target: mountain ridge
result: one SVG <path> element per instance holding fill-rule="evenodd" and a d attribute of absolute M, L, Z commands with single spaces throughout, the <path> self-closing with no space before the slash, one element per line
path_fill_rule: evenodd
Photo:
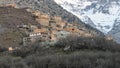
<path fill-rule="evenodd" d="M 77 0 L 69 0 L 71 1 L 63 0 L 56 0 L 54 1 L 63 7 L 63 8 L 72 13 L 78 17 L 84 22 L 88 24 L 89 24 L 89 21 L 91 21 L 86 18 L 90 18 L 94 25 L 97 25 L 95 26 L 94 27 L 105 33 L 109 32 L 112 28 L 117 17 L 118 19 L 119 15 L 119 8 L 120 10 L 119 6 L 119 2 L 118 1 L 108 0 L 83 0 L 85 1 Z M 88 22 L 85 21 L 88 20 Z M 113 10 L 115 11 L 112 11 Z"/>
<path fill-rule="evenodd" d="M 65 9 L 75 15 L 84 22 L 89 25 L 95 28 L 96 28 L 102 32 L 106 35 L 110 35 L 114 37 L 113 38 L 116 40 L 117 39 L 118 44 L 120 40 L 118 39 L 120 39 L 119 36 L 120 35 L 119 32 L 119 28 L 118 26 L 114 26 L 120 23 L 119 21 L 120 17 L 119 18 L 120 14 L 120 10 L 119 5 L 120 7 L 120 1 L 118 0 L 83 0 L 85 1 L 81 0 L 68 0 L 70 1 L 66 0 L 54 0 L 56 3 L 60 5 Z"/>

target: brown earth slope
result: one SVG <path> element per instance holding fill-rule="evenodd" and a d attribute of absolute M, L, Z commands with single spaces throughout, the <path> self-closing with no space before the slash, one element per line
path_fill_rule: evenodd
<path fill-rule="evenodd" d="M 24 25 L 22 24 L 28 25 L 26 24 L 38 25 L 39 27 L 39 25 L 35 20 L 32 14 L 28 12 L 24 9 L 18 9 L 7 7 L 0 7 L 0 46 L 6 46 L 4 47 L 13 46 L 18 46 L 22 45 L 22 39 L 25 35 L 25 33 L 20 31 L 16 28 L 18 24 L 19 25 Z"/>
<path fill-rule="evenodd" d="M 38 24 L 35 20 L 32 14 L 28 12 L 24 9 L 18 9 L 7 7 L 1 7 L 0 10 L 0 25 L 2 25 L 6 27 L 14 27 L 21 24 L 36 24 L 34 25 Z"/>

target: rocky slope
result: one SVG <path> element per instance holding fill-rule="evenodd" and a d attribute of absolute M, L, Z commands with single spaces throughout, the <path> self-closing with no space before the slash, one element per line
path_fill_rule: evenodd
<path fill-rule="evenodd" d="M 58 16 L 62 17 L 62 19 L 67 21 L 68 22 L 72 22 L 81 24 L 80 25 L 80 27 L 84 27 L 89 30 L 92 30 L 93 32 L 93 30 L 101 34 L 102 34 L 102 33 L 88 25 L 84 24 L 86 23 L 81 22 L 81 20 L 74 15 L 70 13 L 64 9 L 55 2 L 53 1 L 55 0 L 48 0 L 50 1 L 46 0 L 0 0 L 0 5 L 4 5 L 15 4 L 17 8 L 30 8 L 34 10 L 38 10 L 51 15 L 53 16 L 56 15 L 54 16 Z"/>
<path fill-rule="evenodd" d="M 55 2 L 56 2 L 60 5 L 65 9 L 77 16 L 83 21 L 88 24 L 92 25 L 94 24 L 95 26 L 94 27 L 100 30 L 105 33 L 109 32 L 112 28 L 113 24 L 114 24 L 116 19 L 118 18 L 120 13 L 118 12 L 120 12 L 119 8 L 120 10 L 119 5 L 120 7 L 119 1 L 107 0 L 83 0 L 85 1 L 81 0 L 68 0 L 70 1 L 66 0 L 55 0 Z M 91 24 L 88 22 L 90 21 L 94 22 Z"/>
<path fill-rule="evenodd" d="M 29 9 L 32 11 L 34 11 L 38 10 L 42 12 L 43 13 L 45 13 L 52 16 L 58 16 L 62 17 L 63 22 L 65 19 L 65 21 L 78 24 L 77 26 L 80 27 L 77 29 L 84 29 L 85 33 L 86 33 L 86 32 L 94 35 L 95 34 L 97 36 L 105 36 L 101 32 L 82 22 L 81 21 L 80 19 L 68 12 L 58 5 L 52 0 L 48 1 L 46 0 L 33 0 L 35 1 L 29 0 L 0 0 L 0 6 L 3 6 L 1 7 L 0 8 L 0 35 L 1 39 L 0 40 L 0 46 L 4 46 L 3 45 L 6 47 L 15 46 L 21 46 L 23 43 L 23 37 L 27 37 L 26 36 L 25 32 L 21 31 L 20 32 L 18 28 L 17 30 L 17 26 L 22 25 L 37 25 L 39 27 L 41 26 L 36 20 L 35 18 L 37 18 L 30 12 L 25 11 Z M 38 3 L 40 4 L 35 4 Z M 8 7 L 5 7 L 6 6 Z M 5 41 L 7 42 L 4 42 Z"/>
<path fill-rule="evenodd" d="M 39 10 L 45 13 L 52 15 L 57 15 L 61 16 L 61 17 L 69 22 L 81 22 L 78 18 L 73 15 L 65 10 L 54 2 L 53 0 L 48 0 L 50 1 L 46 0 L 9 0 L 3 1 L 5 0 L 1 1 L 3 0 L 0 1 L 3 5 L 10 4 L 17 4 L 15 5 L 19 8 L 23 8 L 28 7 L 33 9 L 34 10 Z"/>
<path fill-rule="evenodd" d="M 113 36 L 114 39 L 119 43 L 120 43 L 120 20 L 118 18 L 117 21 L 116 19 L 112 29 L 108 34 Z"/>
<path fill-rule="evenodd" d="M 84 22 L 90 25 L 95 28 L 99 29 L 101 31 L 106 34 L 110 34 L 108 33 L 112 34 L 115 39 L 119 36 L 118 35 L 114 35 L 114 32 L 119 33 L 119 27 L 117 26 L 118 27 L 114 26 L 120 23 L 118 22 L 120 18 L 119 15 L 120 17 L 120 1 L 118 0 L 55 0 L 55 2 L 63 7 L 63 8 L 72 13 L 78 17 Z M 118 30 L 115 30 L 116 29 Z"/>
<path fill-rule="evenodd" d="M 38 11 L 34 11 L 29 9 L 30 10 L 23 8 L 25 9 L 19 8 L 20 9 L 16 8 L 18 9 L 11 7 L 0 7 L 0 15 L 1 13 L 0 18 L 0 46 L 9 47 L 14 47 L 23 46 L 26 41 L 24 41 L 24 38 L 29 38 L 27 37 L 31 38 L 31 33 L 32 35 L 32 40 L 33 38 L 33 33 L 34 35 L 34 37 L 38 37 L 44 38 L 40 36 L 42 36 L 43 35 L 39 36 L 37 36 L 34 34 L 38 33 L 43 32 L 44 35 L 43 36 L 47 36 L 46 38 L 47 42 L 49 40 L 49 36 L 52 41 L 52 38 L 55 42 L 54 38 L 55 39 L 57 40 L 57 37 L 55 36 L 60 36 L 58 35 L 62 34 L 60 37 L 64 35 L 64 34 L 67 35 L 73 33 L 71 34 L 76 34 L 82 36 L 89 37 L 104 36 L 100 31 L 96 32 L 96 31 L 91 29 L 87 30 L 88 28 L 89 27 L 85 28 L 87 27 L 81 27 L 81 25 L 73 23 L 71 23 L 71 24 L 61 19 L 61 17 L 55 16 L 51 16 L 42 12 Z M 51 21 L 53 24 L 53 25 L 50 23 Z M 35 38 L 33 39 L 36 40 Z M 46 34 L 47 32 L 47 35 Z M 67 33 L 69 34 L 66 34 Z"/>
<path fill-rule="evenodd" d="M 29 24 L 36 25 L 40 26 L 34 18 L 32 14 L 28 12 L 24 9 L 17 9 L 6 7 L 0 7 L 0 48 L 2 46 L 6 47 L 15 46 L 21 46 L 22 45 L 22 41 L 23 37 L 27 36 L 26 35 L 25 32 L 18 30 L 17 27 L 19 25 Z"/>

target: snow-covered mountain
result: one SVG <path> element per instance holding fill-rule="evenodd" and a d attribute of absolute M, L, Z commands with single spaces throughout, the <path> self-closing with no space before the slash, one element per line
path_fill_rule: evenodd
<path fill-rule="evenodd" d="M 116 23 L 116 19 L 117 21 L 120 17 L 120 0 L 54 0 L 56 3 L 60 5 L 65 9 L 78 17 L 84 22 L 96 28 L 105 33 L 107 33 L 112 30 L 115 23 Z"/>

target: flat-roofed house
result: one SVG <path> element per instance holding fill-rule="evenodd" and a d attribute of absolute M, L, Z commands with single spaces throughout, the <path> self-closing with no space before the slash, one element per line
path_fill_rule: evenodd
<path fill-rule="evenodd" d="M 42 14 L 41 13 L 39 10 L 37 10 L 33 12 L 34 15 L 38 17 Z"/>
<path fill-rule="evenodd" d="M 49 26 L 49 19 L 47 19 L 37 18 L 36 21 L 43 26 Z"/>
<path fill-rule="evenodd" d="M 57 23 L 56 25 L 56 21 L 52 20 L 49 21 L 49 25 L 52 29 L 56 29 Z"/>
<path fill-rule="evenodd" d="M 62 18 L 58 16 L 54 16 L 54 20 L 57 22 L 61 22 L 62 20 Z"/>
<path fill-rule="evenodd" d="M 33 32 L 31 32 L 29 36 L 32 37 L 37 37 L 37 36 L 41 37 L 43 33 L 46 33 L 47 31 L 47 29 L 45 28 L 41 28 L 43 29 L 34 29 Z"/>
<path fill-rule="evenodd" d="M 74 33 L 79 33 L 79 29 L 74 28 L 70 27 L 68 28 L 66 28 L 63 30 Z"/>
<path fill-rule="evenodd" d="M 56 24 L 60 27 L 59 28 L 63 29 L 67 24 L 66 23 L 66 22 L 60 22 Z"/>
<path fill-rule="evenodd" d="M 48 39 L 48 37 L 49 37 L 47 28 L 43 28 L 39 29 L 34 29 L 34 31 L 29 34 L 29 38 L 30 36 L 31 40 L 35 40 L 40 39 L 41 41 L 45 40 L 44 41 Z"/>
<path fill-rule="evenodd" d="M 7 4 L 4 6 L 8 7 L 17 8 L 17 5 L 15 4 Z"/>
<path fill-rule="evenodd" d="M 48 19 L 49 21 L 50 17 L 48 14 L 43 14 L 45 13 L 41 14 L 39 18 L 46 19 Z"/>

